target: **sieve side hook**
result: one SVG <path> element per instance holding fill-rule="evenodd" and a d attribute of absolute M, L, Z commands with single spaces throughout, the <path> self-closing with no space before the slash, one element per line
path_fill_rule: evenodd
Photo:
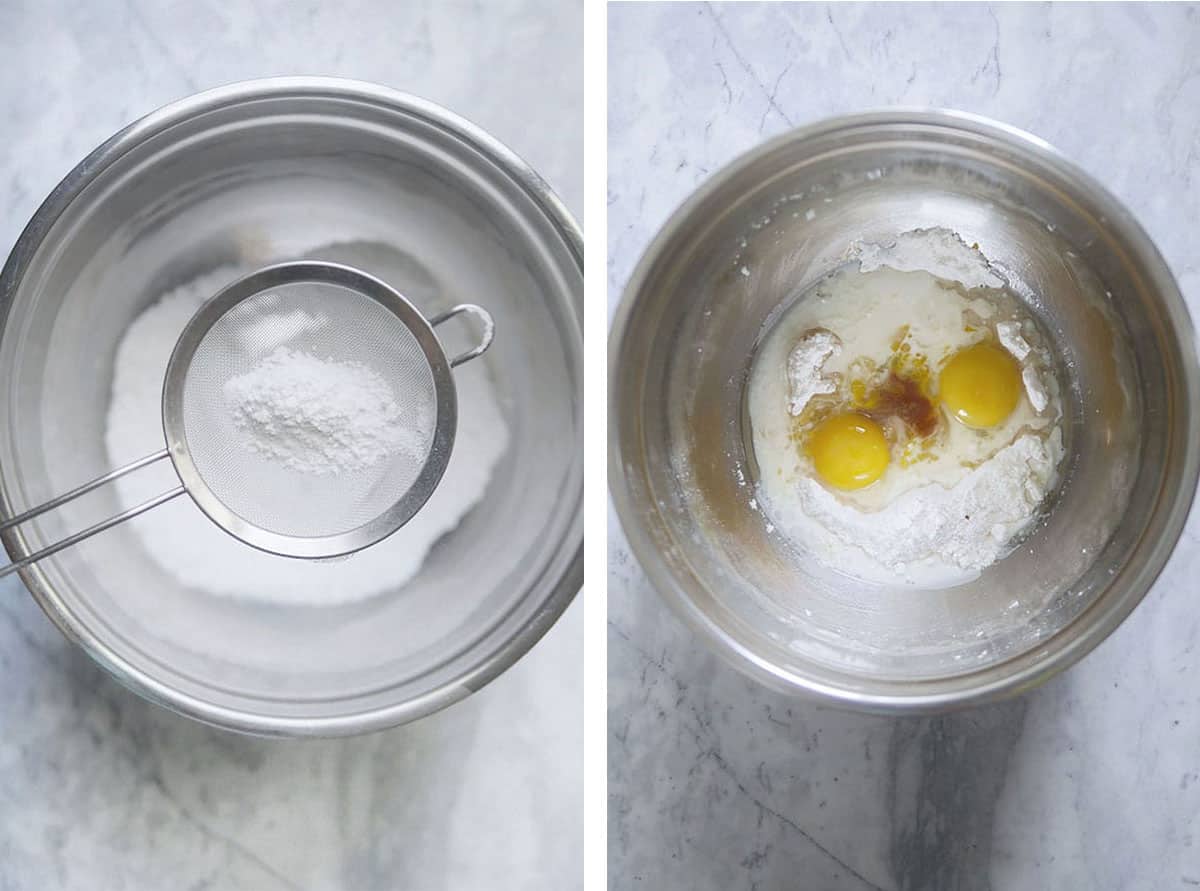
<path fill-rule="evenodd" d="M 4 577 L 155 507 L 184 493 L 186 489 L 181 485 L 86 528 L 0 569 L 0 578 Z M 0 523 L 0 533 L 72 501 L 116 479 L 170 456 L 166 448 L 104 474 L 65 493 Z"/>
<path fill-rule="evenodd" d="M 488 311 L 475 304 L 459 304 L 444 312 L 428 319 L 430 326 L 434 327 L 456 316 L 463 314 L 474 315 L 483 324 L 483 333 L 477 346 L 450 359 L 449 364 L 451 368 L 456 367 L 480 356 L 488 349 L 494 339 L 495 327 L 494 319 Z"/>

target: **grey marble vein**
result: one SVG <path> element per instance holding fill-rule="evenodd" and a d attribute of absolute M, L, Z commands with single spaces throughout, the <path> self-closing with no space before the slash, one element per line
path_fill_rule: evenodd
<path fill-rule="evenodd" d="M 1200 885 L 1200 661 L 1195 579 L 1200 571 L 1200 515 L 1195 510 L 1173 559 L 1145 601 L 1116 633 L 1081 664 L 1024 699 L 938 718 L 893 720 L 821 709 L 766 690 L 719 661 L 668 612 L 637 567 L 611 511 L 609 551 L 609 817 L 611 889 L 730 889 L 1023 891 L 1042 888 L 1183 889 Z M 1192 48 L 1200 38 L 1200 9 L 1184 4 L 612 4 L 609 6 L 608 282 L 610 314 L 641 252 L 672 210 L 717 168 L 777 132 L 834 114 L 896 104 L 954 107 L 1005 120 L 1050 140 L 1112 189 L 1148 229 L 1180 281 L 1194 316 L 1200 318 L 1200 64 Z"/>
<path fill-rule="evenodd" d="M 9 579 L 0 586 L 0 886 L 10 891 L 98 888 L 113 891 L 232 889 L 567 889 L 581 887 L 581 608 L 577 605 L 515 668 L 473 698 L 414 726 L 349 740 L 289 742 L 238 737 L 191 722 L 142 701 L 118 686 L 56 632 L 18 583 Z M 501 138 L 539 170 L 577 215 L 582 209 L 581 17 L 579 6 L 539 0 L 392 3 L 352 0 L 337 3 L 235 2 L 157 3 L 144 0 L 0 2 L 0 116 L 6 146 L 0 154 L 0 248 L 5 254 L 42 198 L 90 149 L 141 114 L 196 90 L 248 77 L 291 74 L 333 74 L 370 80 L 416 93 L 451 107 Z"/>
<path fill-rule="evenodd" d="M 992 854 L 992 832 L 997 800 L 1003 789 L 1010 757 L 1021 735 L 1028 705 L 1023 699 L 993 707 L 922 720 L 897 721 L 891 735 L 888 753 L 888 818 L 892 833 L 889 860 L 897 889 L 984 887 Z"/>

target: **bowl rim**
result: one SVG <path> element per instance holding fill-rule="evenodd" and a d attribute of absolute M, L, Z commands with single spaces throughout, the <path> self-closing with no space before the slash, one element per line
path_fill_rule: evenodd
<path fill-rule="evenodd" d="M 100 172 L 145 140 L 185 121 L 220 108 L 256 100 L 297 96 L 365 102 L 405 112 L 438 127 L 485 156 L 531 200 L 561 239 L 575 267 L 583 273 L 583 237 L 579 225 L 553 190 L 519 155 L 471 121 L 427 99 L 370 82 L 327 76 L 284 76 L 235 81 L 174 100 L 127 125 L 90 152 L 49 192 L 20 233 L 0 274 L 0 330 L 7 324 L 13 295 L 36 252 L 56 220 Z M 398 703 L 327 717 L 267 715 L 240 708 L 218 705 L 182 691 L 129 663 L 66 609 L 38 564 L 19 570 L 22 581 L 41 609 L 68 639 L 74 642 L 121 684 L 150 701 L 211 726 L 262 736 L 327 737 L 356 735 L 413 721 L 446 707 L 479 690 L 522 658 L 561 616 L 583 585 L 583 536 L 578 510 L 566 531 L 563 546 L 549 561 L 563 565 L 558 578 L 551 583 L 532 617 L 507 638 L 436 687 Z M 582 294 L 577 292 L 567 304 L 582 355 Z M 0 536 L 9 555 L 25 556 L 23 539 L 14 528 Z M 0 516 L 14 515 L 9 493 L 0 479 Z"/>
<path fill-rule="evenodd" d="M 1103 209 L 1108 223 L 1146 267 L 1151 282 L 1163 298 L 1165 310 L 1181 349 L 1185 374 L 1181 382 L 1185 405 L 1200 406 L 1200 369 L 1195 331 L 1180 288 L 1164 257 L 1131 212 L 1099 182 L 1047 141 L 1020 128 L 976 114 L 952 109 L 900 106 L 829 117 L 783 132 L 737 156 L 717 170 L 676 207 L 645 248 L 622 293 L 610 326 L 608 348 L 609 487 L 616 512 L 631 549 L 655 589 L 680 619 L 733 667 L 776 689 L 813 698 L 832 705 L 868 712 L 930 714 L 1001 700 L 1034 688 L 1083 658 L 1112 633 L 1144 598 L 1165 566 L 1184 529 L 1195 496 L 1200 465 L 1200 410 L 1192 410 L 1185 422 L 1190 449 L 1183 456 L 1180 485 L 1166 509 L 1161 537 L 1149 547 L 1146 561 L 1121 596 L 1093 602 L 1065 626 L 1031 648 L 995 664 L 962 675 L 878 685 L 920 688 L 913 693 L 870 688 L 874 683 L 834 669 L 816 675 L 785 670 L 763 658 L 721 622 L 701 609 L 653 542 L 637 508 L 621 450 L 620 404 L 621 354 L 627 328 L 649 275 L 686 223 L 733 177 L 787 145 L 863 127 L 926 126 L 992 139 L 1010 151 L 1043 164 L 1087 192 Z M 1084 630 L 1067 640 L 1065 631 L 1079 627 Z"/>

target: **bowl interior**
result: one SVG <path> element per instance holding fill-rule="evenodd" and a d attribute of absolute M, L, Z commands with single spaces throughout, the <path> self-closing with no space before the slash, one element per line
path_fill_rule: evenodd
<path fill-rule="evenodd" d="M 412 581 L 371 598 L 339 605 L 277 606 L 217 596 L 187 587 L 148 558 L 134 527 L 119 527 L 41 563 L 33 573 L 70 625 L 78 623 L 125 666 L 122 672 L 156 685 L 163 697 L 254 716 L 298 721 L 335 719 L 418 702 L 423 697 L 456 698 L 484 679 L 476 674 L 526 629 L 543 621 L 575 559 L 581 536 L 577 512 L 581 494 L 579 264 L 573 247 L 539 200 L 486 151 L 418 109 L 326 90 L 274 90 L 210 104 L 155 130 L 101 170 L 56 220 L 13 289 L 0 348 L 0 410 L 9 434 L 0 441 L 0 474 L 14 509 L 21 510 L 111 468 L 104 437 L 117 346 L 133 319 L 162 293 L 212 270 L 248 271 L 278 261 L 307 258 L 345 262 L 389 282 L 428 314 L 462 301 L 481 303 L 495 316 L 498 336 L 486 356 L 454 371 L 460 394 L 474 376 L 488 376 L 510 439 L 481 501 L 433 549 Z M 117 508 L 113 490 L 102 490 L 27 527 L 15 544 L 34 549 Z M 472 343 L 473 333 L 450 322 L 441 333 L 451 354 Z M 339 567 L 324 567 L 335 602 Z M 377 547 L 403 548 L 405 529 Z M 185 498 L 158 510 L 196 510 Z M 163 516 L 152 511 L 130 523 L 153 524 Z"/>
<path fill-rule="evenodd" d="M 632 536 L 659 567 L 659 586 L 742 663 L 781 683 L 848 697 L 966 691 L 1001 677 L 1012 659 L 1033 654 L 1054 635 L 1133 605 L 1117 603 L 1162 537 L 1156 538 L 1193 469 L 1184 470 L 1190 414 L 1184 370 L 1195 362 L 1181 300 L 1164 298 L 1157 255 L 1124 237 L 1130 223 L 1108 197 L 1080 189 L 1061 160 L 971 127 L 895 120 L 830 129 L 773 144 L 727 170 L 675 217 L 634 276 L 613 355 L 617 447 Z M 853 582 L 797 557 L 754 507 L 753 472 L 745 418 L 745 383 L 758 344 L 781 308 L 842 262 L 854 241 L 888 244 L 901 232 L 928 227 L 950 228 L 992 260 L 1052 338 L 1061 361 L 1068 454 L 1047 515 L 1018 549 L 969 584 L 946 590 L 895 589 Z"/>

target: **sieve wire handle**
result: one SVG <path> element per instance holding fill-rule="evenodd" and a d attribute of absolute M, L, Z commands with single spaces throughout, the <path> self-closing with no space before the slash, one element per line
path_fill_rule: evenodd
<path fill-rule="evenodd" d="M 185 492 L 185 488 L 181 485 L 80 531 L 0 569 L 0 579 L 19 570 L 172 499 Z M 158 452 L 144 457 L 107 473 L 53 499 L 0 523 L 0 533 L 72 501 L 118 478 L 168 457 L 169 453 L 165 448 Z"/>
<path fill-rule="evenodd" d="M 481 321 L 484 329 L 479 344 L 472 349 L 460 354 L 449 360 L 450 367 L 454 368 L 483 354 L 491 344 L 494 338 L 495 328 L 494 320 L 490 313 L 478 305 L 472 304 L 459 304 L 442 313 L 430 318 L 429 323 L 433 328 L 456 316 L 463 314 L 473 315 Z"/>

